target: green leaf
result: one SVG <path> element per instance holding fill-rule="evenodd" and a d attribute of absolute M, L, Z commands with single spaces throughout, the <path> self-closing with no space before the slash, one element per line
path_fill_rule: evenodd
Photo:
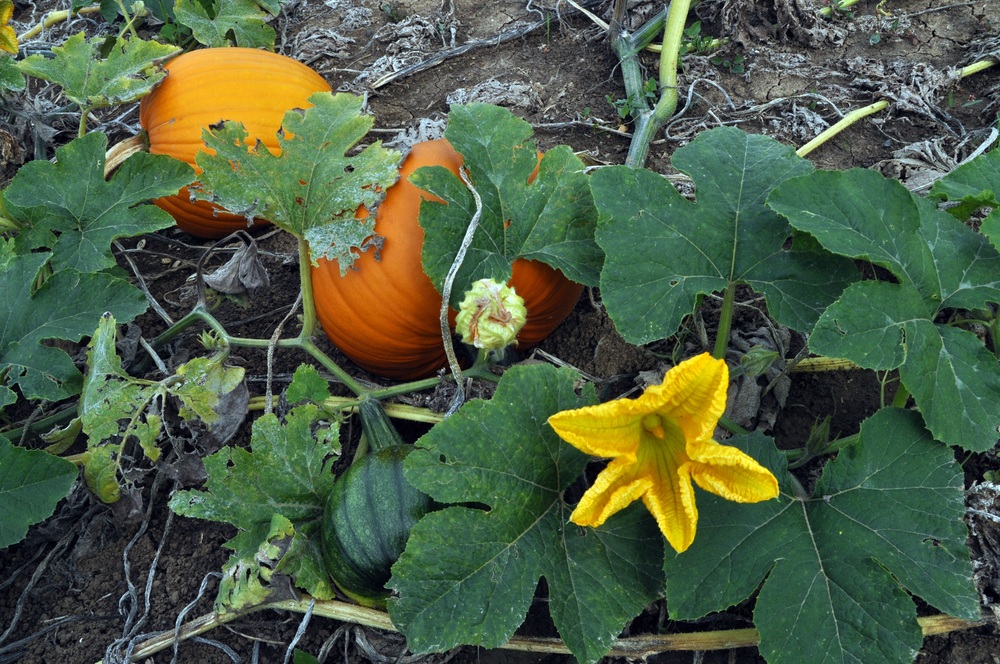
<path fill-rule="evenodd" d="M 309 401 L 315 404 L 320 405 L 331 396 L 328 383 L 314 366 L 306 364 L 301 364 L 296 369 L 286 394 L 286 400 L 291 404 L 297 404 L 303 401 Z"/>
<path fill-rule="evenodd" d="M 158 63 L 177 52 L 178 47 L 145 40 L 119 38 L 109 50 L 105 59 L 100 56 L 106 41 L 102 36 L 87 41 L 85 34 L 81 32 L 69 38 L 61 45 L 52 47 L 53 57 L 37 54 L 24 59 L 18 66 L 23 73 L 55 83 L 62 87 L 64 96 L 84 109 L 91 110 L 108 106 L 133 102 L 150 91 L 165 75 Z"/>
<path fill-rule="evenodd" d="M 330 457 L 340 451 L 335 447 L 337 424 L 331 423 L 325 433 L 314 435 L 311 429 L 323 413 L 315 405 L 307 404 L 291 409 L 283 425 L 274 414 L 266 414 L 254 422 L 250 449 L 227 447 L 204 459 L 208 477 L 204 491 L 180 491 L 171 498 L 169 507 L 180 515 L 233 524 L 240 532 L 225 545 L 235 551 L 226 568 L 226 576 L 216 604 L 223 609 L 237 608 L 257 597 L 259 592 L 252 589 L 265 586 L 272 571 L 292 575 L 298 585 L 317 598 L 328 599 L 334 595 L 318 548 L 320 521 L 324 506 L 334 480 Z M 280 555 L 269 557 L 263 566 L 257 554 L 264 542 L 274 546 L 275 528 L 273 518 L 279 515 L 289 524 L 279 529 L 283 534 Z"/>
<path fill-rule="evenodd" d="M 947 309 L 985 309 L 989 303 L 1000 303 L 1000 254 L 986 239 L 924 199 L 913 196 L 900 184 L 869 170 L 855 169 L 842 172 L 818 172 L 785 182 L 772 193 L 767 203 L 790 220 L 793 226 L 812 235 L 829 250 L 853 258 L 870 261 L 892 272 L 899 284 L 866 281 L 851 285 L 840 300 L 825 310 L 809 340 L 810 349 L 819 354 L 849 359 L 866 368 L 884 370 L 899 368 L 902 384 L 911 392 L 931 432 L 943 442 L 981 451 L 995 446 L 1000 419 L 1000 365 L 972 333 L 945 325 Z"/>
<path fill-rule="evenodd" d="M 20 92 L 24 90 L 26 85 L 25 77 L 18 67 L 16 60 L 12 57 L 0 57 L 0 93 L 7 92 Z"/>
<path fill-rule="evenodd" d="M 404 465 L 406 479 L 441 503 L 459 503 L 424 516 L 411 532 L 405 552 L 395 566 L 389 586 L 399 594 L 389 600 L 389 613 L 415 652 L 443 651 L 461 643 L 497 647 L 506 642 L 524 619 L 541 576 L 547 580 L 549 611 L 562 638 L 579 661 L 595 662 L 605 655 L 627 622 L 659 594 L 662 581 L 659 569 L 663 539 L 647 512 L 639 506 L 624 511 L 596 530 L 569 524 L 570 508 L 562 493 L 579 478 L 589 458 L 558 439 L 545 420 L 556 412 L 595 402 L 594 392 L 589 386 L 581 399 L 574 389 L 575 373 L 545 365 L 515 366 L 505 373 L 492 400 L 470 402 L 420 439 Z M 469 504 L 484 505 L 487 509 L 473 509 Z"/>
<path fill-rule="evenodd" d="M 270 17 L 262 8 L 270 9 L 274 4 L 250 0 L 213 0 L 212 5 L 214 11 L 211 15 L 201 0 L 175 0 L 174 13 L 177 22 L 188 27 L 197 41 L 206 46 L 213 47 L 224 47 L 232 45 L 253 48 L 274 49 L 276 35 L 275 30 L 265 23 Z"/>
<path fill-rule="evenodd" d="M 510 277 L 513 261 L 518 258 L 534 259 L 562 271 L 570 280 L 596 286 L 603 255 L 593 239 L 596 213 L 582 163 L 566 145 L 551 149 L 539 160 L 531 126 L 504 108 L 485 104 L 452 105 L 445 137 L 462 156 L 470 178 L 482 200 L 483 210 L 476 233 L 454 284 L 452 305 L 456 307 L 473 282 L 486 277 L 505 283 Z M 445 203 L 425 201 L 421 204 L 420 223 L 424 230 L 423 266 L 439 292 L 477 208 L 473 197 L 463 181 L 443 167 L 426 167 L 418 169 L 410 178 L 419 187 L 440 197 Z M 538 174 L 528 183 L 537 166 Z"/>
<path fill-rule="evenodd" d="M 959 202 L 956 206 L 949 208 L 948 212 L 964 221 L 983 207 L 993 207 L 992 212 L 984 219 L 980 228 L 981 232 L 988 236 L 995 247 L 1000 249 L 1000 203 L 997 198 L 1000 193 L 1000 151 L 993 149 L 960 166 L 936 182 L 930 190 L 929 197 L 937 200 Z"/>
<path fill-rule="evenodd" d="M 808 332 L 823 311 L 857 275 L 850 263 L 797 240 L 789 251 L 784 246 L 792 233 L 786 221 L 763 205 L 768 192 L 788 178 L 808 172 L 812 165 L 769 137 L 748 134 L 733 128 L 720 128 L 702 132 L 695 140 L 674 152 L 673 165 L 691 176 L 697 189 L 697 204 L 686 200 L 662 177 L 647 170 L 618 166 L 600 169 L 591 176 L 591 186 L 599 213 L 597 241 L 607 254 L 600 282 L 602 298 L 618 331 L 631 343 L 642 344 L 672 336 L 703 295 L 724 290 L 731 282 L 744 283 L 765 296 L 770 314 L 781 324 Z"/>
<path fill-rule="evenodd" d="M 29 450 L 12 445 L 6 438 L 0 435 L 0 503 L 3 507 L 0 511 L 0 550 L 23 539 L 29 526 L 42 521 L 52 515 L 58 502 L 66 496 L 78 476 L 78 470 L 73 463 L 39 450 Z"/>
<path fill-rule="evenodd" d="M 10 218 L 24 226 L 16 240 L 17 251 L 24 254 L 42 247 L 52 249 L 52 269 L 56 272 L 69 268 L 83 272 L 96 272 L 117 265 L 110 248 L 116 238 L 135 236 L 168 227 L 174 223 L 171 216 L 148 201 L 153 198 L 173 194 L 194 179 L 194 171 L 187 164 L 163 155 L 137 154 L 127 160 L 109 181 L 103 179 L 107 137 L 99 132 L 92 132 L 57 149 L 55 164 L 45 160 L 35 160 L 23 166 L 4 193 Z"/>
<path fill-rule="evenodd" d="M 124 280 L 105 273 L 83 274 L 71 269 L 64 269 L 48 277 L 37 291 L 32 290 L 37 276 L 51 255 L 44 253 L 35 253 L 22 256 L 11 255 L 5 263 L 1 255 L 12 252 L 5 242 L 0 250 L 0 290 L 4 295 L 0 300 L 0 375 L 5 372 L 8 385 L 19 385 L 23 396 L 28 399 L 60 400 L 78 393 L 82 385 L 82 376 L 67 353 L 45 342 L 59 339 L 74 342 L 93 333 L 95 324 L 106 311 L 122 321 L 129 321 L 145 311 L 148 305 L 143 293 Z"/>
<path fill-rule="evenodd" d="M 672 619 L 691 620 L 742 601 L 763 582 L 754 611 L 754 622 L 761 635 L 760 652 L 772 664 L 787 662 L 909 662 L 921 646 L 922 633 L 909 591 L 949 615 L 975 620 L 980 615 L 967 544 L 962 470 L 948 448 L 931 439 L 916 413 L 884 408 L 863 424 L 858 445 L 847 448 L 826 466 L 810 497 L 802 499 L 785 467 L 783 457 L 766 437 L 756 433 L 733 441 L 775 472 L 783 491 L 777 500 L 743 506 L 702 493 L 697 497 L 700 514 L 698 537 L 686 553 L 666 559 L 667 599 Z"/>
<path fill-rule="evenodd" d="M 374 233 L 374 219 L 361 223 L 353 217 L 359 205 L 374 206 L 381 192 L 398 178 L 399 155 L 376 142 L 346 157 L 371 128 L 374 119 L 361 114 L 363 98 L 350 94 L 316 93 L 308 99 L 313 106 L 304 112 L 293 110 L 286 113 L 279 136 L 280 156 L 276 156 L 261 144 L 248 153 L 245 128 L 241 124 L 226 122 L 222 129 L 205 131 L 204 141 L 216 154 L 199 153 L 195 159 L 204 172 L 198 177 L 205 191 L 198 196 L 211 200 L 234 212 L 250 212 L 309 242 L 313 261 L 322 256 L 339 262 L 342 271 L 346 271 Z"/>
<path fill-rule="evenodd" d="M 154 462 L 159 459 L 160 451 L 156 443 L 162 427 L 161 413 L 167 397 L 174 396 L 180 401 L 179 416 L 186 421 L 199 419 L 210 427 L 220 417 L 217 411 L 222 396 L 234 390 L 243 381 L 244 369 L 240 367 L 228 367 L 223 364 L 223 354 L 195 358 L 177 368 L 176 374 L 158 382 L 130 377 L 123 369 L 116 348 L 116 326 L 113 316 L 104 315 L 88 346 L 87 369 L 79 409 L 83 432 L 87 435 L 87 451 L 84 455 L 85 477 L 91 490 L 104 502 L 114 502 L 120 498 L 119 472 L 120 456 L 123 445 L 132 438 L 138 442 L 146 457 Z"/>

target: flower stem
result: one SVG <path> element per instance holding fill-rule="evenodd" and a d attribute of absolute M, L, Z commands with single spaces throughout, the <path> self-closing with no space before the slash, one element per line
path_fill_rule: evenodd
<path fill-rule="evenodd" d="M 725 359 L 726 353 L 728 348 L 729 338 L 732 325 L 735 298 L 736 282 L 731 281 L 724 292 L 719 321 L 713 354 L 716 359 Z"/>

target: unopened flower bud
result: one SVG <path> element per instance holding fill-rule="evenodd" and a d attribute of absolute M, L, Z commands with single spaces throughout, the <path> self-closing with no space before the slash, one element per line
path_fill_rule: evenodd
<path fill-rule="evenodd" d="M 514 288 L 490 279 L 482 279 L 474 283 L 472 287 L 465 295 L 456 318 L 456 329 L 461 335 L 464 342 L 481 349 L 492 350 L 500 350 L 515 342 L 517 334 L 526 321 L 527 313 L 523 299 L 515 292 Z"/>

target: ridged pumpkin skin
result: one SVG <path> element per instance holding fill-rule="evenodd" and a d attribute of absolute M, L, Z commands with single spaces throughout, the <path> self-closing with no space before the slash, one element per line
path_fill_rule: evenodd
<path fill-rule="evenodd" d="M 338 263 L 321 259 L 311 272 L 317 316 L 330 340 L 355 363 L 374 374 L 400 380 L 410 380 L 432 375 L 447 364 L 438 323 L 442 298 L 423 271 L 421 256 L 424 233 L 417 220 L 421 199 L 441 200 L 409 182 L 408 177 L 419 167 L 434 165 L 446 167 L 457 175 L 463 160 L 445 139 L 415 144 L 400 168 L 400 179 L 389 189 L 377 212 L 375 231 L 385 239 L 379 262 L 371 250 L 364 252 L 355 263 L 356 270 L 350 270 L 341 278 Z M 569 280 L 560 272 L 540 262 L 519 259 L 514 262 L 510 283 L 525 301 L 528 317 L 518 336 L 518 348 L 528 348 L 542 341 L 570 314 L 584 287 Z M 357 216 L 362 219 L 369 213 L 362 208 Z"/>
<path fill-rule="evenodd" d="M 253 146 L 258 139 L 274 153 L 278 150 L 277 132 L 286 112 L 294 108 L 308 108 L 307 98 L 317 92 L 331 92 L 329 84 L 316 72 L 296 60 L 276 53 L 247 48 L 230 47 L 201 49 L 183 54 L 164 64 L 168 74 L 140 103 L 140 125 L 147 131 L 151 154 L 167 154 L 195 166 L 195 155 L 202 150 L 208 151 L 202 141 L 202 130 L 225 119 L 243 123 L 249 135 L 248 146 Z M 174 217 L 179 227 L 193 235 L 205 238 L 221 238 L 234 231 L 247 228 L 246 218 L 221 211 L 219 207 L 205 201 L 191 201 L 186 187 L 176 195 L 154 200 L 156 204 Z M 265 220 L 255 220 L 254 226 L 267 224 Z"/>

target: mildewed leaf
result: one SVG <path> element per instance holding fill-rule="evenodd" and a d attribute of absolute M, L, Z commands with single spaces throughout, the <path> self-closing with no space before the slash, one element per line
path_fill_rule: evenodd
<path fill-rule="evenodd" d="M 23 539 L 29 526 L 44 520 L 52 514 L 59 500 L 65 497 L 77 478 L 78 471 L 74 463 L 38 450 L 29 450 L 12 445 L 6 438 L 0 436 L 0 523 L 0 550 Z"/>
<path fill-rule="evenodd" d="M 103 171 L 108 138 L 100 132 L 92 132 L 57 149 L 55 164 L 45 160 L 35 160 L 23 166 L 4 193 L 8 216 L 23 226 L 16 239 L 17 252 L 24 254 L 42 247 L 52 250 L 52 268 L 56 272 L 69 268 L 84 272 L 96 272 L 117 265 L 110 248 L 116 238 L 135 236 L 168 227 L 174 223 L 170 215 L 149 202 L 153 198 L 173 194 L 194 179 L 194 171 L 187 164 L 166 156 L 139 153 L 126 160 L 110 180 L 106 182 Z"/>
<path fill-rule="evenodd" d="M 309 242 L 313 261 L 321 256 L 338 260 L 342 271 L 346 271 L 374 232 L 374 220 L 359 221 L 353 216 L 360 205 L 373 206 L 384 190 L 398 178 L 399 155 L 376 142 L 349 156 L 345 156 L 366 134 L 373 124 L 373 118 L 361 114 L 362 98 L 349 94 L 316 93 L 307 100 L 314 105 L 304 112 L 293 110 L 285 114 L 279 138 L 280 155 L 273 155 L 263 144 L 248 152 L 245 141 L 248 133 L 240 123 L 227 123 L 221 129 L 205 131 L 204 141 L 216 154 L 199 153 L 195 160 L 204 171 L 199 178 L 204 190 L 199 196 L 213 201 L 234 212 L 254 214 Z"/>
<path fill-rule="evenodd" d="M 177 22 L 188 27 L 197 41 L 206 46 L 213 47 L 224 47 L 232 45 L 244 47 L 273 49 L 276 36 L 275 30 L 264 22 L 271 17 L 261 9 L 271 10 L 276 3 L 256 0 L 215 0 L 211 3 L 214 11 L 211 15 L 203 3 L 198 0 L 175 0 L 174 12 Z"/>
<path fill-rule="evenodd" d="M 948 325 L 943 315 L 949 309 L 983 310 L 989 303 L 1000 303 L 1000 254 L 984 236 L 973 231 L 923 198 L 915 197 L 900 184 L 870 170 L 854 169 L 841 172 L 819 172 L 784 182 L 769 196 L 768 205 L 788 218 L 794 227 L 812 234 L 826 249 L 849 257 L 870 261 L 890 271 L 899 283 L 865 281 L 853 284 L 823 313 L 808 341 L 811 350 L 825 355 L 847 358 L 866 368 L 884 370 L 899 368 L 902 383 L 911 393 L 936 439 L 972 450 L 985 450 L 995 445 L 1000 424 L 1000 365 L 974 333 Z"/>
<path fill-rule="evenodd" d="M 227 446 L 204 460 L 208 476 L 204 491 L 186 490 L 173 495 L 168 506 L 180 515 L 233 524 L 241 531 L 224 546 L 235 551 L 226 567 L 226 578 L 220 589 L 217 605 L 225 609 L 237 608 L 258 598 L 272 571 L 292 575 L 298 585 L 317 598 L 328 599 L 334 595 L 318 548 L 320 519 L 334 479 L 330 466 L 332 456 L 338 452 L 336 422 L 313 433 L 313 427 L 323 414 L 314 404 L 305 404 L 290 410 L 283 425 L 274 414 L 266 414 L 253 423 L 251 450 Z M 265 561 L 257 556 L 263 549 L 276 554 Z M 280 551 L 274 551 L 275 538 L 280 531 Z M 282 520 L 280 528 L 274 520 L 278 515 Z"/>
<path fill-rule="evenodd" d="M 179 50 L 177 46 L 136 39 L 119 38 L 108 52 L 106 58 L 101 57 L 100 51 L 106 41 L 102 36 L 87 41 L 85 34 L 81 32 L 69 38 L 61 46 L 52 46 L 53 58 L 39 54 L 30 56 L 18 64 L 19 69 L 25 74 L 53 82 L 61 86 L 66 97 L 84 109 L 90 110 L 135 101 L 148 92 L 166 73 L 156 65 Z"/>
<path fill-rule="evenodd" d="M 674 152 L 673 165 L 693 178 L 698 202 L 686 201 L 666 179 L 650 171 L 622 166 L 600 169 L 591 176 L 591 186 L 600 215 L 596 240 L 608 255 L 601 276 L 601 296 L 618 331 L 631 342 L 641 344 L 671 336 L 703 295 L 725 289 L 732 282 L 747 284 L 765 296 L 769 313 L 783 325 L 809 332 L 820 314 L 857 275 L 850 263 L 797 238 L 789 251 L 785 245 L 792 233 L 787 221 L 763 205 L 767 194 L 783 180 L 811 171 L 811 164 L 771 138 L 724 127 L 703 132 L 692 142 Z"/>
<path fill-rule="evenodd" d="M 603 255 L 593 239 L 596 212 L 583 170 L 584 166 L 568 146 L 559 146 L 546 152 L 539 163 L 531 126 L 501 107 L 484 104 L 452 105 L 445 137 L 462 156 L 470 178 L 482 200 L 483 208 L 477 231 L 454 283 L 452 304 L 456 306 L 474 281 L 488 277 L 504 283 L 510 278 L 513 260 L 520 257 L 536 260 L 562 271 L 570 280 L 596 286 Z M 424 201 L 420 209 L 420 224 L 425 230 L 422 265 L 439 291 L 476 210 L 475 200 L 465 184 L 447 169 L 439 166 L 418 169 L 410 178 L 417 186 L 440 197 L 445 203 Z"/>
<path fill-rule="evenodd" d="M 142 292 L 124 280 L 105 273 L 83 274 L 71 269 L 64 269 L 48 277 L 36 292 L 33 288 L 39 271 L 51 255 L 46 253 L 34 253 L 21 256 L 14 255 L 9 243 L 0 242 L 0 294 L 0 375 L 5 373 L 9 386 L 18 385 L 24 397 L 30 399 L 60 400 L 78 393 L 82 385 L 82 376 L 67 352 L 43 342 L 57 338 L 75 342 L 93 333 L 95 324 L 106 311 L 123 321 L 131 320 L 146 310 L 147 302 Z"/>
<path fill-rule="evenodd" d="M 595 662 L 605 655 L 625 624 L 660 593 L 663 538 L 642 506 L 632 506 L 595 530 L 568 523 L 572 506 L 566 503 L 562 493 L 579 478 L 589 458 L 558 439 L 545 420 L 555 412 L 595 402 L 592 388 L 585 389 L 583 399 L 575 394 L 573 373 L 541 364 L 509 368 L 491 401 L 471 401 L 416 442 L 419 448 L 405 460 L 406 479 L 441 503 L 460 503 L 426 515 L 416 524 L 388 585 L 399 593 L 389 601 L 389 613 L 415 652 L 443 651 L 461 643 L 496 647 L 506 642 L 524 619 L 541 577 L 547 579 L 549 611 L 563 640 L 581 662 Z"/>
<path fill-rule="evenodd" d="M 730 503 L 709 494 L 698 495 L 699 531 L 694 543 L 685 553 L 665 560 L 667 600 L 671 618 L 686 620 L 724 609 L 747 598 L 763 583 L 754 609 L 754 623 L 761 634 L 760 651 L 769 663 L 911 662 L 923 639 L 910 591 L 941 611 L 960 618 L 975 619 L 980 615 L 967 544 L 962 470 L 947 447 L 933 440 L 915 412 L 884 408 L 863 424 L 859 443 L 844 450 L 825 468 L 810 497 L 804 497 L 785 469 L 784 457 L 765 436 L 755 434 L 728 441 L 745 449 L 775 473 L 783 491 L 777 500 L 751 505 Z"/>
<path fill-rule="evenodd" d="M 196 357 L 177 368 L 176 374 L 161 381 L 134 378 L 125 373 L 116 349 L 116 328 L 114 316 L 104 315 L 88 346 L 87 369 L 79 409 L 83 432 L 87 435 L 87 448 L 83 461 L 88 486 L 104 502 L 113 503 L 120 498 L 119 470 L 121 449 L 132 437 L 136 440 L 147 458 L 155 462 L 161 454 L 156 442 L 161 430 L 163 405 L 168 396 L 174 396 L 180 401 L 179 416 L 185 420 L 198 419 L 210 427 L 219 418 L 217 411 L 222 396 L 231 392 L 243 381 L 244 368 L 224 366 L 221 354 L 210 357 Z"/>

